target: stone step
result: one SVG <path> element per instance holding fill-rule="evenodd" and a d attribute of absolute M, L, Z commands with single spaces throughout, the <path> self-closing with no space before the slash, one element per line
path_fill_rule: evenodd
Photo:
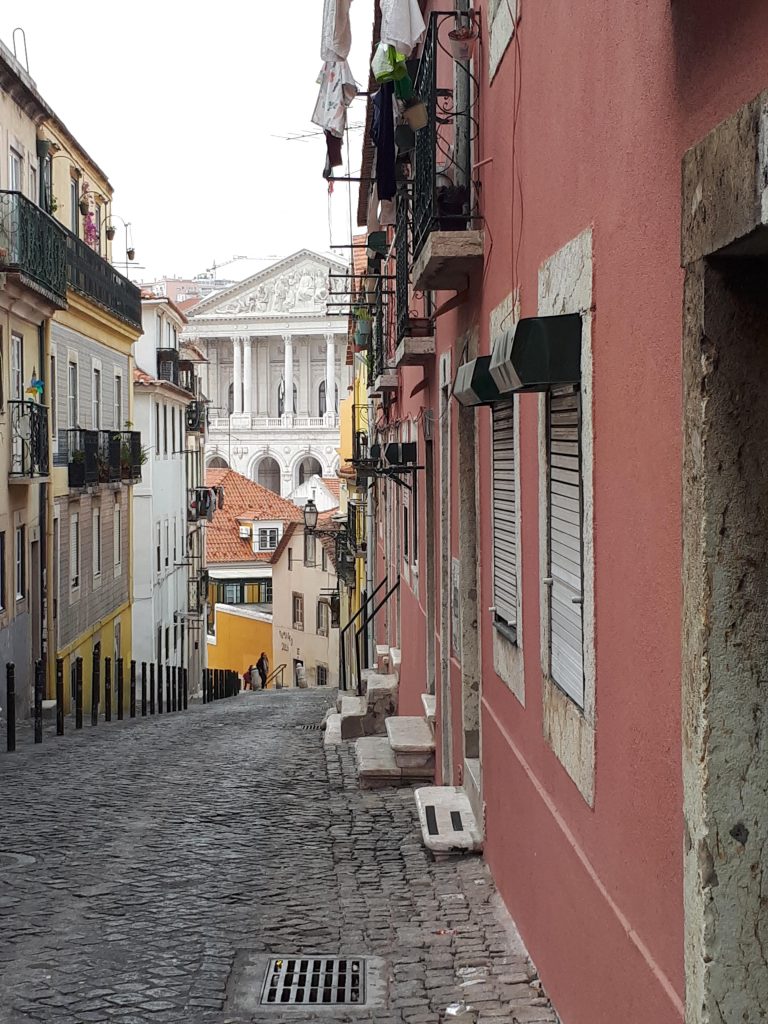
<path fill-rule="evenodd" d="M 394 647 L 390 647 L 389 652 L 390 668 L 391 672 L 399 675 L 401 660 L 401 649 Z"/>
<path fill-rule="evenodd" d="M 421 696 L 422 704 L 424 708 L 425 716 L 427 723 L 434 727 L 436 712 L 436 696 L 433 694 L 423 693 Z"/>
<path fill-rule="evenodd" d="M 391 675 L 371 674 L 368 679 L 367 700 L 369 708 L 373 709 L 381 705 L 392 706 L 393 710 L 386 711 L 389 715 L 396 713 L 397 705 L 398 682 L 396 678 Z"/>
<path fill-rule="evenodd" d="M 376 644 L 376 654 L 377 668 L 379 672 L 389 672 L 389 665 L 390 649 L 388 645 L 384 644 Z"/>
<path fill-rule="evenodd" d="M 394 753 L 433 755 L 435 747 L 434 737 L 428 724 L 424 718 L 416 716 L 399 716 L 388 719 L 386 723 L 387 734 Z"/>
<path fill-rule="evenodd" d="M 385 736 L 366 736 L 355 741 L 355 754 L 360 785 L 364 790 L 389 785 L 396 785 L 433 778 L 434 769 L 421 767 L 410 769 L 404 769 L 399 766 L 388 740 Z"/>
<path fill-rule="evenodd" d="M 364 720 L 368 710 L 366 698 L 349 695 L 345 695 L 341 701 L 340 718 L 341 740 L 358 738 L 365 734 Z"/>
<path fill-rule="evenodd" d="M 482 836 L 466 793 L 459 787 L 429 786 L 416 789 L 415 797 L 424 845 L 437 857 L 458 854 L 479 852 L 482 848 Z"/>
<path fill-rule="evenodd" d="M 324 737 L 324 745 L 329 746 L 337 745 L 342 742 L 341 726 L 342 718 L 341 713 L 332 713 L 326 719 Z"/>

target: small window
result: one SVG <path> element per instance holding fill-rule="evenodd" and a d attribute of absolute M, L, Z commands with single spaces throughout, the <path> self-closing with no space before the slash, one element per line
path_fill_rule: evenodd
<path fill-rule="evenodd" d="M 330 609 L 327 602 L 322 600 L 317 602 L 316 625 L 316 631 L 319 636 L 329 636 L 330 613 Z"/>
<path fill-rule="evenodd" d="M 160 453 L 160 403 L 156 401 L 155 406 L 155 451 L 158 456 Z"/>
<path fill-rule="evenodd" d="M 511 638 L 515 640 L 517 623 L 517 583 L 516 495 L 517 491 L 514 433 L 514 399 L 494 405 L 492 413 L 492 534 L 493 556 L 493 600 L 495 621 L 512 630 Z"/>
<path fill-rule="evenodd" d="M 78 405 L 78 363 L 71 360 L 68 364 L 68 419 L 67 424 L 69 429 L 73 429 L 77 427 L 79 414 Z"/>
<path fill-rule="evenodd" d="M 170 659 L 170 627 L 166 627 L 165 632 L 165 656 L 166 662 Z"/>
<path fill-rule="evenodd" d="M 9 189 L 12 191 L 23 192 L 23 170 L 23 157 L 17 150 L 11 148 L 9 154 Z"/>
<path fill-rule="evenodd" d="M 71 587 L 73 590 L 78 588 L 80 584 L 80 534 L 79 513 L 73 512 L 70 518 L 70 567 Z"/>
<path fill-rule="evenodd" d="M 316 545 L 316 539 L 315 535 L 307 532 L 304 533 L 304 565 L 310 567 L 314 567 L 315 563 Z"/>
<path fill-rule="evenodd" d="M 168 520 L 165 521 L 165 554 L 164 563 L 167 568 L 169 566 L 170 546 L 170 525 Z"/>
<path fill-rule="evenodd" d="M 288 570 L 291 571 L 293 570 L 293 553 L 292 548 L 288 547 Z"/>
<path fill-rule="evenodd" d="M 240 603 L 240 587 L 236 584 L 225 584 L 224 589 L 224 599 L 223 603 L 233 605 Z"/>
<path fill-rule="evenodd" d="M 101 426 L 101 369 L 95 366 L 93 369 L 92 394 L 92 428 L 97 431 Z"/>
<path fill-rule="evenodd" d="M 24 599 L 26 592 L 26 582 L 25 575 L 26 567 L 25 544 L 25 527 L 21 526 L 16 528 L 15 534 L 16 544 L 16 550 L 15 554 L 16 562 L 16 600 L 19 601 Z"/>
<path fill-rule="evenodd" d="M 0 612 L 5 611 L 6 607 L 6 534 L 4 531 L 0 533 Z"/>
<path fill-rule="evenodd" d="M 14 332 L 11 336 L 11 398 L 15 400 L 24 400 L 24 376 L 23 353 L 23 335 Z"/>
<path fill-rule="evenodd" d="M 304 598 L 302 594 L 293 593 L 292 598 L 293 626 L 294 629 L 303 631 L 304 627 Z"/>
<path fill-rule="evenodd" d="M 115 503 L 113 518 L 113 535 L 114 557 L 114 574 L 117 578 L 121 573 L 122 567 L 122 510 L 118 499 Z"/>
<path fill-rule="evenodd" d="M 259 542 L 259 550 L 263 551 L 268 550 L 276 550 L 278 542 L 278 532 L 277 528 L 260 528 L 258 532 Z"/>
<path fill-rule="evenodd" d="M 316 682 L 318 686 L 328 686 L 328 669 L 326 665 L 317 664 L 316 669 Z"/>
<path fill-rule="evenodd" d="M 93 573 L 94 577 L 99 577 L 102 571 L 101 558 L 101 511 L 100 507 L 94 507 L 92 511 L 92 555 Z"/>
<path fill-rule="evenodd" d="M 167 417 L 168 410 L 167 406 L 164 402 L 163 407 L 163 452 L 167 457 L 168 451 L 168 415 Z"/>

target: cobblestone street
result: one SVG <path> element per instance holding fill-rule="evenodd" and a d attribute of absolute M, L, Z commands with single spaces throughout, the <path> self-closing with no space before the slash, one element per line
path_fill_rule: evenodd
<path fill-rule="evenodd" d="M 481 858 L 433 862 L 421 845 L 410 789 L 358 790 L 350 745 L 324 750 L 317 724 L 335 694 L 315 691 L 246 694 L 171 716 L 106 725 L 75 735 L 68 721 L 68 736 L 1 756 L 2 834 L 0 841 L 0 1022 L 20 1022 L 175 1022 L 375 1021 L 384 1024 L 432 1024 L 448 1005 L 465 1000 L 480 1011 L 479 1020 L 527 1023 L 555 1021 L 517 937 L 505 917 Z M 317 1010 L 258 1007 L 262 974 L 250 988 L 248 966 L 263 957 L 298 953 L 373 957 L 380 966 L 382 988 L 369 987 L 373 1006 Z"/>

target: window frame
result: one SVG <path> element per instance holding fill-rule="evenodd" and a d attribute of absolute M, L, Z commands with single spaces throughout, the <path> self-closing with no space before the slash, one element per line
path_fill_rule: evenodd
<path fill-rule="evenodd" d="M 491 490 L 490 513 L 492 614 L 494 627 L 511 643 L 517 646 L 519 639 L 520 597 L 519 546 L 519 487 L 517 457 L 517 399 L 513 396 L 494 405 L 491 410 L 490 436 L 491 440 Z M 498 550 L 503 533 L 508 535 L 509 529 L 502 526 L 501 510 L 497 510 L 497 501 L 512 505 L 511 552 L 514 567 L 508 575 L 514 577 L 514 595 L 504 590 L 505 582 L 498 577 L 497 572 L 502 572 L 498 565 L 500 560 Z M 499 480 L 504 471 L 497 468 L 497 461 L 511 463 L 512 479 L 511 498 L 501 497 L 507 480 Z M 507 441 L 508 450 L 502 456 L 500 452 L 502 433 Z M 509 509 L 504 508 L 504 515 L 510 515 Z"/>
<path fill-rule="evenodd" d="M 92 363 L 91 386 L 92 424 L 92 429 L 97 430 L 101 430 L 102 418 L 102 366 L 100 360 L 94 359 Z"/>
<path fill-rule="evenodd" d="M 10 399 L 17 401 L 24 401 L 24 335 L 17 331 L 11 331 L 10 387 Z"/>
<path fill-rule="evenodd" d="M 57 377 L 58 353 L 56 347 L 52 345 L 49 360 L 49 394 L 51 433 L 52 440 L 56 446 L 58 433 L 57 416 L 58 405 L 57 398 Z M 2 405 L 2 400 L 0 395 L 0 408 Z"/>
<path fill-rule="evenodd" d="M 327 601 L 318 598 L 316 609 L 316 635 L 324 637 L 328 637 L 330 633 L 330 607 Z"/>
<path fill-rule="evenodd" d="M 122 430 L 123 422 L 122 379 L 123 381 L 122 371 L 115 369 L 114 374 L 113 416 L 114 429 L 118 430 Z"/>
<path fill-rule="evenodd" d="M 326 687 L 328 684 L 328 666 L 322 663 L 316 663 L 316 685 Z M 323 674 L 321 682 L 321 672 Z"/>
<path fill-rule="evenodd" d="M 70 356 L 68 359 L 67 378 L 67 425 L 68 429 L 77 429 L 79 414 L 79 365 L 78 360 Z"/>
<path fill-rule="evenodd" d="M 279 543 L 278 527 L 258 527 L 258 551 L 275 551 Z M 267 533 L 267 545 L 262 544 L 262 535 Z M 271 543 L 273 533 L 274 535 L 274 544 Z"/>
<path fill-rule="evenodd" d="M 15 527 L 15 549 L 14 553 L 15 563 L 15 599 L 17 603 L 23 601 L 26 596 L 26 530 L 24 524 Z"/>
<path fill-rule="evenodd" d="M 70 570 L 70 590 L 75 591 L 79 590 L 81 582 L 81 540 L 79 511 L 70 511 L 70 548 L 69 552 Z M 74 574 L 73 571 L 73 547 L 74 549 Z"/>
<path fill-rule="evenodd" d="M 94 504 L 92 508 L 92 569 L 94 580 L 100 579 L 102 574 L 102 550 L 101 521 L 101 508 L 100 504 Z"/>
<path fill-rule="evenodd" d="M 293 629 L 304 632 L 304 593 L 292 592 L 292 615 Z"/>
<path fill-rule="evenodd" d="M 9 172 L 9 191 L 15 191 L 24 194 L 23 182 L 24 172 L 24 155 L 12 145 L 9 145 L 9 158 L 8 162 Z M 13 169 L 17 168 L 17 174 Z"/>
<path fill-rule="evenodd" d="M 7 611 L 6 595 L 7 597 L 6 584 L 6 530 L 0 531 L 0 615 Z"/>
<path fill-rule="evenodd" d="M 305 530 L 304 535 L 304 548 L 303 559 L 305 567 L 316 567 L 316 535 Z"/>
<path fill-rule="evenodd" d="M 113 562 L 114 576 L 119 577 L 122 572 L 122 507 L 118 498 L 114 502 L 113 519 Z"/>

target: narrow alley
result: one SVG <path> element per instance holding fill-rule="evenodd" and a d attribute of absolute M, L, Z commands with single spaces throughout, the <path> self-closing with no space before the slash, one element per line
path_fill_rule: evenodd
<path fill-rule="evenodd" d="M 6 1024 L 35 1021 L 74 1024 L 101 1022 L 176 1024 L 197 1022 L 374 1021 L 378 1024 L 428 1024 L 442 1020 L 552 1022 L 556 1021 L 481 858 L 433 862 L 421 844 L 411 788 L 359 791 L 350 744 L 324 749 L 320 723 L 333 691 L 252 693 L 192 709 L 185 715 L 116 723 L 0 756 L 3 821 L 0 842 L 0 1021 Z M 367 975 L 362 1006 L 289 1009 L 260 1004 L 268 959 L 301 954 L 366 959 Z M 456 1015 L 462 1001 L 476 1009 L 478 1015 Z"/>

